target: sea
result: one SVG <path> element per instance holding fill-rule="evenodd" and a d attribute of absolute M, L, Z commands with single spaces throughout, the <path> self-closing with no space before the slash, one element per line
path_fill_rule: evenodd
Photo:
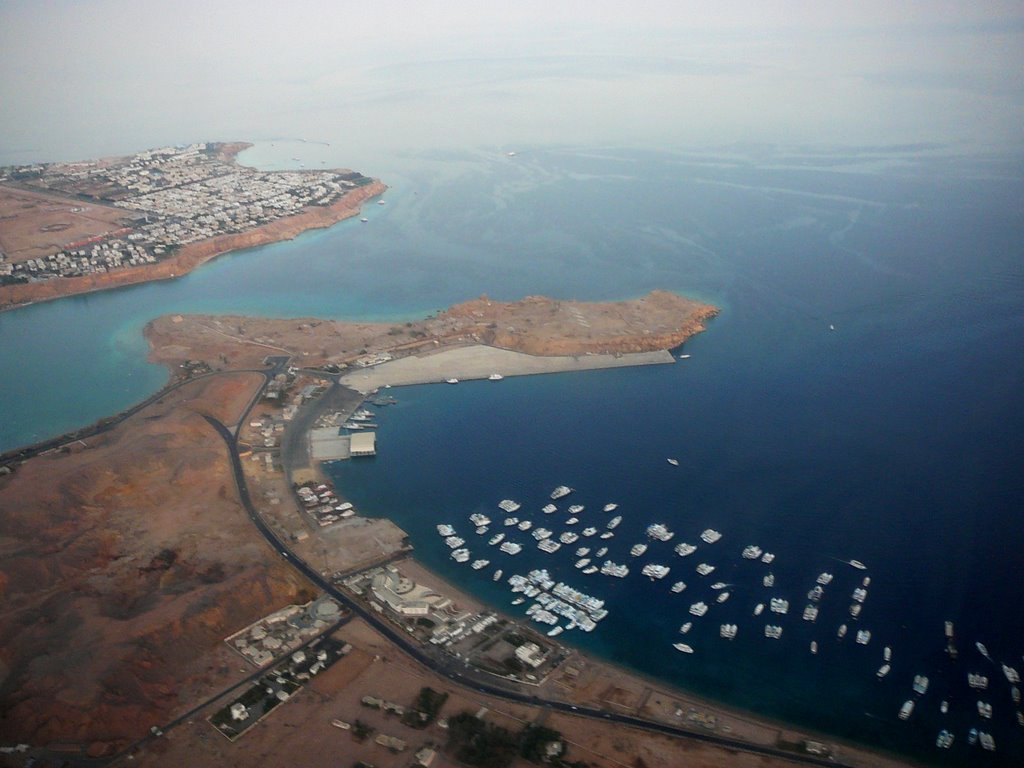
<path fill-rule="evenodd" d="M 328 465 L 338 488 L 365 515 L 389 517 L 409 533 L 417 559 L 496 608 L 516 615 L 507 585 L 491 578 L 546 567 L 555 578 L 605 600 L 610 614 L 593 633 L 565 632 L 559 640 L 678 687 L 745 710 L 939 765 L 1019 765 L 1024 759 L 1024 735 L 1001 663 L 1024 671 L 1024 170 L 1020 157 L 928 146 L 792 149 L 774 147 L 663 151 L 571 144 L 412 151 L 351 162 L 342 143 L 267 137 L 241 155 L 241 162 L 264 168 L 353 166 L 390 184 L 382 205 L 369 204 L 364 216 L 286 242 L 226 255 L 183 278 L 42 304 L 0 314 L 0 451 L 91 423 L 153 393 L 167 378 L 164 370 L 147 362 L 142 330 L 148 320 L 165 313 L 198 312 L 401 322 L 483 294 L 502 301 L 538 294 L 569 300 L 609 302 L 665 288 L 717 305 L 722 313 L 679 350 L 673 365 L 391 389 L 396 404 L 378 408 L 378 456 Z M 612 540 L 583 539 L 550 555 L 538 551 L 531 535 L 503 526 L 499 500 L 520 501 L 516 515 L 560 533 L 623 518 Z M 632 569 L 625 579 L 581 574 L 573 551 L 585 545 Z M 489 566 L 477 572 L 452 560 L 435 526 L 450 523 Z M 833 573 L 815 623 L 801 620 L 807 594 L 821 572 Z M 485 543 L 499 529 L 525 546 L 514 558 Z M 967 743 L 970 727 L 992 733 L 998 749 L 992 756 Z M 540 512 L 555 485 L 574 488 L 550 517 Z M 752 613 L 771 596 L 788 599 L 788 614 Z M 851 593 L 871 578 L 861 616 L 850 618 Z M 770 566 L 740 557 L 750 543 L 776 555 Z M 671 566 L 667 578 L 654 582 L 639 573 L 647 561 Z M 467 517 L 477 511 L 493 518 L 489 533 L 478 537 Z M 670 542 L 649 541 L 645 529 L 660 522 L 675 533 Z M 957 659 L 945 652 L 944 621 L 954 622 Z M 686 609 L 699 599 L 712 605 L 706 617 L 692 618 Z M 891 673 L 877 679 L 885 645 L 892 649 Z M 987 675 L 988 690 L 969 689 L 967 673 Z M 943 727 L 956 736 L 949 751 L 934 747 Z M 728 583 L 729 601 L 716 604 L 714 581 Z M 576 525 L 566 524 L 568 504 L 585 505 Z M 923 697 L 911 692 L 915 674 L 931 681 Z M 686 559 L 672 551 L 683 540 L 700 546 Z M 719 638 L 721 623 L 738 624 L 735 640 Z M 723 533 L 715 545 L 698 540 L 709 526 Z M 906 722 L 896 716 L 908 698 L 917 704 Z M 993 704 L 991 721 L 978 716 L 978 700 Z M 784 627 L 777 641 L 763 636 L 768 623 Z M 632 559 L 629 547 L 648 540 L 647 554 Z M 699 561 L 717 567 L 707 578 L 693 571 Z M 695 648 L 691 656 L 672 649 L 681 639 Z M 867 646 L 853 640 L 860 629 L 872 632 Z"/>

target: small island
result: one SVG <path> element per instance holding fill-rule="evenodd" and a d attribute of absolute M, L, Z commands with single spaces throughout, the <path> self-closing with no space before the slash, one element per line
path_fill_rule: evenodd
<path fill-rule="evenodd" d="M 309 229 L 324 228 L 358 214 L 362 204 L 385 191 L 384 183 L 347 169 L 261 171 L 237 164 L 235 156 L 251 144 L 211 142 L 147 150 L 130 156 L 78 162 L 44 163 L 0 168 L 0 310 L 48 299 L 181 276 L 222 253 L 293 238 Z"/>

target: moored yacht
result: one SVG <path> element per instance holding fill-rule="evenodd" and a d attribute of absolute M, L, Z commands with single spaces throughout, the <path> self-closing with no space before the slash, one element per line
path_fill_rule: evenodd
<path fill-rule="evenodd" d="M 684 653 L 691 654 L 694 652 L 692 647 L 682 642 L 673 644 L 673 647 L 677 650 Z"/>
<path fill-rule="evenodd" d="M 648 545 L 644 543 L 639 543 L 634 545 L 630 550 L 630 555 L 634 557 L 640 556 L 644 554 L 648 549 Z"/>
<path fill-rule="evenodd" d="M 674 550 L 680 557 L 685 557 L 696 551 L 697 547 L 693 545 L 684 542 L 680 542 L 675 546 Z"/>
<path fill-rule="evenodd" d="M 714 543 L 720 540 L 723 535 L 714 529 L 708 528 L 703 531 L 700 537 L 704 542 L 709 544 Z"/>
<path fill-rule="evenodd" d="M 559 485 L 551 492 L 550 497 L 553 501 L 561 498 L 571 493 L 572 489 L 569 487 L 564 485 Z"/>
<path fill-rule="evenodd" d="M 672 586 L 671 591 L 674 593 L 679 593 L 685 590 L 686 586 L 685 582 L 681 581 L 676 581 Z"/>

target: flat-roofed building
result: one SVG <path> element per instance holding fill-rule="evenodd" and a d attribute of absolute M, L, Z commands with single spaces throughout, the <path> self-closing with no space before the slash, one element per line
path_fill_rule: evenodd
<path fill-rule="evenodd" d="M 358 432 L 351 435 L 350 446 L 350 454 L 352 457 L 361 456 L 373 456 L 376 452 L 375 448 L 376 438 L 376 431 L 368 430 L 366 431 Z"/>

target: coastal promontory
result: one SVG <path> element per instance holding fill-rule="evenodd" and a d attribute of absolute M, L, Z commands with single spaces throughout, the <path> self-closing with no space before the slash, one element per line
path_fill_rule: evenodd
<path fill-rule="evenodd" d="M 348 169 L 262 171 L 237 164 L 236 155 L 250 144 L 210 142 L 147 150 L 130 156 L 77 162 L 41 163 L 0 168 L 0 310 L 34 302 L 156 280 L 178 278 L 220 254 L 293 238 L 309 229 L 324 228 L 358 214 L 361 204 L 385 191 L 384 183 Z"/>

